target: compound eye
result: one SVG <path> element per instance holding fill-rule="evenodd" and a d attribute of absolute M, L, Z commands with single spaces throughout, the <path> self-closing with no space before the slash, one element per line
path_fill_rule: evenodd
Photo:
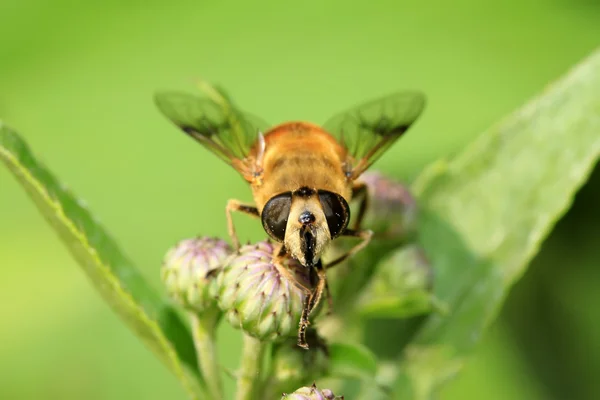
<path fill-rule="evenodd" d="M 283 243 L 285 236 L 286 228 L 290 211 L 292 196 L 291 192 L 287 192 L 275 196 L 270 199 L 263 208 L 261 218 L 264 229 L 273 238 Z"/>
<path fill-rule="evenodd" d="M 318 193 L 320 202 L 326 218 L 331 237 L 334 238 L 340 235 L 346 228 L 348 224 L 350 216 L 350 212 L 349 207 L 345 199 L 340 195 L 329 191 L 319 190 Z"/>

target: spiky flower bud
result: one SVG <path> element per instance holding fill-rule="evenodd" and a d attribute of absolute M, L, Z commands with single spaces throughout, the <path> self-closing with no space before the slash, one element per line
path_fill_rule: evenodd
<path fill-rule="evenodd" d="M 307 295 L 307 290 L 312 290 L 309 278 L 310 270 L 291 257 L 275 257 L 278 247 L 269 241 L 263 241 L 256 244 L 241 247 L 239 254 L 231 259 L 219 273 L 212 291 L 227 319 L 234 327 L 240 328 L 250 335 L 261 340 L 274 340 L 281 337 L 287 337 L 297 332 L 304 301 Z"/>
<path fill-rule="evenodd" d="M 373 230 L 377 234 L 397 238 L 402 238 L 413 232 L 416 226 L 417 209 L 416 202 L 414 198 L 406 186 L 387 177 L 376 171 L 367 171 L 360 178 L 367 186 L 369 201 L 363 222 L 363 227 Z"/>
<path fill-rule="evenodd" d="M 187 309 L 202 314 L 206 309 L 215 307 L 215 302 L 208 289 L 209 284 L 216 269 L 221 268 L 227 259 L 233 252 L 228 243 L 218 238 L 206 237 L 201 237 L 182 240 L 169 250 L 164 258 L 161 276 L 170 297 Z"/>
<path fill-rule="evenodd" d="M 318 389 L 314 383 L 309 387 L 303 387 L 290 394 L 284 394 L 281 400 L 342 400 L 345 398 L 342 396 L 335 396 L 331 390 L 327 389 Z"/>

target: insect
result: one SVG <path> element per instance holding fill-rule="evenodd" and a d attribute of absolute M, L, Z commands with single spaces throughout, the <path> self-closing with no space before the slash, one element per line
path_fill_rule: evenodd
<path fill-rule="evenodd" d="M 280 243 L 278 257 L 290 255 L 310 270 L 317 283 L 312 291 L 304 287 L 307 293 L 300 322 L 298 337 L 298 345 L 307 349 L 306 336 L 310 313 L 318 304 L 327 287 L 326 270 L 342 262 L 364 248 L 371 241 L 372 231 L 361 229 L 361 224 L 368 202 L 366 186 L 357 179 L 410 128 L 424 109 L 425 97 L 421 92 L 402 91 L 359 105 L 333 116 L 321 126 L 308 122 L 296 121 L 270 126 L 260 119 L 237 108 L 223 90 L 202 81 L 201 88 L 207 96 L 199 97 L 180 92 L 160 92 L 155 94 L 155 102 L 160 111 L 179 128 L 230 165 L 250 184 L 255 204 L 245 204 L 237 200 L 229 200 L 226 207 L 228 229 L 235 248 L 240 249 L 232 217 L 233 210 L 261 218 L 263 228 L 272 239 Z M 324 266 L 320 258 L 331 241 L 342 236 L 361 239 L 348 252 Z M 349 204 L 351 200 L 360 200 L 358 214 L 349 228 L 350 212 Z"/>

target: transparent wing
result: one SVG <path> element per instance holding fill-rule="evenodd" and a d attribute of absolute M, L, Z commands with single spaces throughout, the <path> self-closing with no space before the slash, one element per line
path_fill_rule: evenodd
<path fill-rule="evenodd" d="M 250 173 L 247 169 L 251 160 L 247 160 L 251 150 L 258 138 L 259 132 L 264 132 L 269 127 L 267 123 L 255 116 L 242 112 L 235 108 L 225 92 L 217 88 L 205 85 L 203 89 L 208 97 L 199 97 L 182 92 L 168 91 L 156 93 L 154 98 L 157 106 L 162 113 L 178 127 L 244 175 Z"/>
<path fill-rule="evenodd" d="M 340 143 L 348 152 L 345 168 L 349 178 L 355 179 L 368 168 L 400 137 L 404 134 L 417 119 L 425 107 L 425 95 L 419 92 L 402 91 L 357 106 L 332 117 L 323 125 L 324 129 L 337 138 Z"/>

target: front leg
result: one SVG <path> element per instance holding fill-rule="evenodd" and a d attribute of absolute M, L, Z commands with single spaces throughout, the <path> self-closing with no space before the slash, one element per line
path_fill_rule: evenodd
<path fill-rule="evenodd" d="M 273 263 L 278 270 L 281 276 L 298 288 L 305 294 L 299 326 L 298 335 L 298 345 L 303 348 L 308 349 L 308 345 L 306 339 L 306 331 L 310 323 L 308 319 L 312 310 L 318 302 L 321 296 L 322 288 L 320 289 L 324 281 L 318 271 L 316 266 L 310 267 L 311 282 L 313 275 L 316 271 L 318 280 L 316 287 L 312 290 L 300 283 L 292 271 L 283 265 L 284 257 L 291 257 L 286 251 L 284 243 L 280 243 L 274 246 L 273 255 Z M 320 260 L 317 266 L 321 266 Z M 323 275 L 324 278 L 324 270 Z"/>
<path fill-rule="evenodd" d="M 347 259 L 351 257 L 362 250 L 368 245 L 371 240 L 373 235 L 373 231 L 369 230 L 355 231 L 356 230 L 347 229 L 341 236 L 353 237 L 357 237 L 362 239 L 361 241 L 344 254 L 336 259 L 330 262 L 324 269 L 328 269 L 333 267 L 341 263 Z"/>
<path fill-rule="evenodd" d="M 258 218 L 260 215 L 257 208 L 251 205 L 245 204 L 235 199 L 231 199 L 227 201 L 226 212 L 228 227 L 228 231 L 233 243 L 235 251 L 238 251 L 240 247 L 239 239 L 238 239 L 233 222 L 232 211 L 236 211 L 244 213 Z"/>
<path fill-rule="evenodd" d="M 323 266 L 320 260 L 315 266 L 313 266 L 311 272 L 317 274 L 317 284 L 313 291 L 305 299 L 302 313 L 300 321 L 298 340 L 298 345 L 303 348 L 308 349 L 308 345 L 306 341 L 306 331 L 310 323 L 309 318 L 310 314 L 317 306 L 320 302 L 324 291 L 326 292 L 330 308 L 332 305 L 332 300 L 326 276 L 326 270 L 335 266 L 341 263 L 366 247 L 369 243 L 373 235 L 372 230 L 367 230 L 357 231 L 348 229 L 340 236 L 357 237 L 362 239 L 361 241 L 344 254 L 331 262 L 327 265 Z"/>
<path fill-rule="evenodd" d="M 308 350 L 309 347 L 306 338 L 306 330 L 310 324 L 309 317 L 312 311 L 317 307 L 321 300 L 323 292 L 328 288 L 325 271 L 320 260 L 315 266 L 311 267 L 311 274 L 316 273 L 317 283 L 316 281 L 316 286 L 305 299 L 299 325 L 298 340 L 298 346 Z"/>

